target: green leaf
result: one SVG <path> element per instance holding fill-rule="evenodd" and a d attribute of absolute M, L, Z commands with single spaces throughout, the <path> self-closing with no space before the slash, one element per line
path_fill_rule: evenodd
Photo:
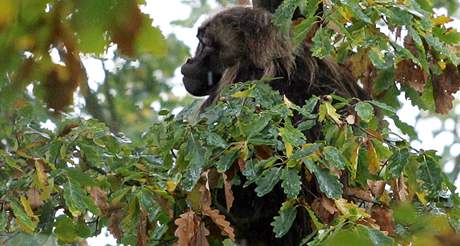
<path fill-rule="evenodd" d="M 301 159 L 309 156 L 316 151 L 321 147 L 321 144 L 320 144 L 314 143 L 316 144 L 310 144 L 307 146 L 301 149 L 295 151 L 290 158 L 294 160 L 299 160 Z"/>
<path fill-rule="evenodd" d="M 75 183 L 78 183 L 83 186 L 96 186 L 96 184 L 95 180 L 91 177 L 87 175 L 87 174 L 76 168 L 65 168 L 66 173 L 70 180 Z"/>
<path fill-rule="evenodd" d="M 440 166 L 440 157 L 435 155 L 434 152 L 426 152 L 422 155 L 417 158 L 420 163 L 419 169 L 417 171 L 417 175 L 418 179 L 422 180 L 421 188 L 429 194 L 437 198 L 439 193 L 443 190 L 443 175 L 442 170 Z"/>
<path fill-rule="evenodd" d="M 286 120 L 285 123 L 285 127 L 279 129 L 280 134 L 284 142 L 286 142 L 290 144 L 294 147 L 296 147 L 300 146 L 305 143 L 306 138 L 304 134 L 299 130 L 293 127 L 290 121 L 291 120 Z"/>
<path fill-rule="evenodd" d="M 355 110 L 362 121 L 369 122 L 374 116 L 374 110 L 371 104 L 367 102 L 358 102 L 355 106 Z"/>
<path fill-rule="evenodd" d="M 377 68 L 382 70 L 387 69 L 393 64 L 389 62 L 385 59 L 385 55 L 379 50 L 375 49 L 371 49 L 368 53 L 368 56 L 373 65 Z"/>
<path fill-rule="evenodd" d="M 305 101 L 305 105 L 303 105 L 299 111 L 302 115 L 306 117 L 310 117 L 311 115 L 315 110 L 317 104 L 319 100 L 319 97 L 313 96 L 312 97 Z"/>
<path fill-rule="evenodd" d="M 303 42 L 307 36 L 310 30 L 317 18 L 316 16 L 309 16 L 309 17 L 303 20 L 302 21 L 302 22 L 295 26 L 294 27 L 293 31 L 293 35 L 292 39 L 294 46 L 297 46 Z"/>
<path fill-rule="evenodd" d="M 70 181 L 65 183 L 63 188 L 64 190 L 64 198 L 67 208 L 71 213 L 74 217 L 78 217 L 86 212 L 87 209 L 98 216 L 100 212 L 99 208 L 98 208 L 84 190 L 74 183 Z"/>
<path fill-rule="evenodd" d="M 337 148 L 336 148 L 332 146 L 327 146 L 323 149 L 324 158 L 328 161 L 330 165 L 339 169 L 343 169 L 346 167 L 347 163 L 346 159 L 344 157 Z"/>
<path fill-rule="evenodd" d="M 287 31 L 291 25 L 291 20 L 295 10 L 302 2 L 302 0 L 284 0 L 276 10 L 273 19 L 273 23 L 281 30 L 286 30 L 287 33 Z"/>
<path fill-rule="evenodd" d="M 190 135 L 186 147 L 185 159 L 188 163 L 187 167 L 183 173 L 182 186 L 186 191 L 190 192 L 193 188 L 200 177 L 202 172 L 203 168 L 207 162 L 206 161 L 206 150 L 202 147 L 200 143 L 195 140 L 199 136 Z"/>
<path fill-rule="evenodd" d="M 37 223 L 30 218 L 26 213 L 23 208 L 17 201 L 13 200 L 8 200 L 9 204 L 13 211 L 16 221 L 20 226 L 23 231 L 30 233 L 34 232 L 36 227 L 37 227 Z"/>
<path fill-rule="evenodd" d="M 314 174 L 322 192 L 328 197 L 333 199 L 337 199 L 341 198 L 342 194 L 342 185 L 339 181 L 337 177 L 337 176 L 331 174 L 328 169 L 323 169 L 319 167 L 319 166 L 309 159 L 304 159 L 304 163 L 308 169 L 308 170 Z"/>
<path fill-rule="evenodd" d="M 226 148 L 227 146 L 227 144 L 225 140 L 219 135 L 213 132 L 207 131 L 204 134 L 204 138 L 206 139 L 206 143 L 211 146 L 213 146 L 221 148 Z"/>
<path fill-rule="evenodd" d="M 402 171 L 407 164 L 409 159 L 409 150 L 406 148 L 402 149 L 399 149 L 395 150 L 395 151 L 388 161 L 388 166 L 386 170 L 385 177 L 386 179 L 395 178 L 399 178 L 402 172 Z"/>
<path fill-rule="evenodd" d="M 137 54 L 142 54 L 149 53 L 161 57 L 166 55 L 168 47 L 166 41 L 159 28 L 153 27 L 151 19 L 144 17 L 143 23 L 140 32 L 137 37 L 135 45 Z"/>
<path fill-rule="evenodd" d="M 281 185 L 284 190 L 284 191 L 288 198 L 296 198 L 298 195 L 300 191 L 301 187 L 301 178 L 299 174 L 297 173 L 299 172 L 297 169 L 287 168 L 282 169 L 281 178 L 282 182 Z"/>
<path fill-rule="evenodd" d="M 249 124 L 242 127 L 242 129 L 244 133 L 247 138 L 250 138 L 257 135 L 258 134 L 270 123 L 270 116 L 266 115 L 257 115 L 256 119 Z"/>
<path fill-rule="evenodd" d="M 400 129 L 402 133 L 406 134 L 412 139 L 417 139 L 417 133 L 414 128 L 414 127 L 400 120 L 399 117 L 395 116 L 394 116 L 390 118 L 393 119 L 393 120 L 396 126 Z"/>
<path fill-rule="evenodd" d="M 219 172 L 224 172 L 228 170 L 233 164 L 236 159 L 239 155 L 239 151 L 235 149 L 232 149 L 232 150 L 225 152 L 216 163 L 216 167 Z"/>
<path fill-rule="evenodd" d="M 282 204 L 282 205 L 279 211 L 279 216 L 274 216 L 274 220 L 271 224 L 273 227 L 273 232 L 275 233 L 275 237 L 279 238 L 283 236 L 288 232 L 292 225 L 296 217 L 297 211 L 297 210 L 292 201 L 287 201 Z"/>
<path fill-rule="evenodd" d="M 77 222 L 65 215 L 60 215 L 56 220 L 55 224 L 55 228 L 54 232 L 59 240 L 67 244 L 75 243 L 79 241 L 83 238 L 90 237 L 91 233 L 90 229 L 86 225 L 86 224 L 81 222 Z"/>
<path fill-rule="evenodd" d="M 350 8 L 350 9 L 354 16 L 363 21 L 369 24 L 372 24 L 372 21 L 369 16 L 366 15 L 361 8 L 359 1 L 350 0 L 352 1 L 346 0 L 342 0 L 341 2 Z"/>
<path fill-rule="evenodd" d="M 366 231 L 373 245 L 378 246 L 390 246 L 394 245 L 393 239 L 390 237 L 389 237 L 382 233 L 382 231 L 370 228 L 366 226 L 360 225 L 357 226 L 359 227 L 365 231 Z"/>
<path fill-rule="evenodd" d="M 321 59 L 323 59 L 331 54 L 334 49 L 334 47 L 332 44 L 331 35 L 332 37 L 332 32 L 330 29 L 324 28 L 320 28 L 316 33 L 312 40 L 313 41 L 313 45 L 311 49 L 312 53 L 312 55 Z"/>
<path fill-rule="evenodd" d="M 275 167 L 269 169 L 264 171 L 259 178 L 257 178 L 255 182 L 256 182 L 257 186 L 255 190 L 257 194 L 257 196 L 261 197 L 267 194 L 272 191 L 274 187 L 279 181 L 281 173 L 281 168 Z"/>
<path fill-rule="evenodd" d="M 375 106 L 384 110 L 392 115 L 396 114 L 396 109 L 395 109 L 392 107 L 382 102 L 377 101 L 373 100 L 368 102 L 372 104 Z"/>
<path fill-rule="evenodd" d="M 5 229 L 8 223 L 8 216 L 6 212 L 6 210 L 2 210 L 1 212 L 0 210 L 0 232 L 5 232 Z"/>

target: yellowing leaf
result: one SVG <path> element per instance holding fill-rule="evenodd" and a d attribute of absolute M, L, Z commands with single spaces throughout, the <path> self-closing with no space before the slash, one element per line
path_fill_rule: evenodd
<path fill-rule="evenodd" d="M 330 102 L 326 102 L 324 103 L 326 110 L 326 115 L 330 117 L 331 119 L 335 121 L 335 123 L 339 124 L 341 123 L 340 119 L 340 115 L 336 113 L 336 110 Z"/>
<path fill-rule="evenodd" d="M 14 14 L 15 8 L 14 0 L 2 0 L 0 4 L 0 30 L 5 26 L 14 18 Z"/>
<path fill-rule="evenodd" d="M 433 24 L 438 25 L 443 25 L 447 23 L 452 22 L 453 20 L 452 18 L 444 15 L 441 15 L 441 16 L 434 18 L 432 18 L 432 20 Z"/>
<path fill-rule="evenodd" d="M 416 195 L 419 201 L 424 205 L 425 205 L 429 202 L 426 199 L 426 197 L 424 193 L 422 192 L 415 192 Z"/>
<path fill-rule="evenodd" d="M 177 186 L 177 183 L 176 182 L 172 180 L 168 180 L 166 183 L 166 189 L 169 193 L 173 193 Z"/>
<path fill-rule="evenodd" d="M 284 95 L 283 98 L 283 100 L 285 104 L 288 108 L 292 108 L 296 105 L 292 102 Z"/>
<path fill-rule="evenodd" d="M 369 218 L 370 216 L 364 209 L 357 206 L 357 205 L 342 198 L 335 200 L 336 207 L 345 218 L 351 218 L 357 220 L 363 218 Z"/>
<path fill-rule="evenodd" d="M 380 168 L 379 160 L 375 149 L 371 141 L 368 141 L 367 151 L 368 153 L 368 169 L 371 174 L 376 175 L 378 172 Z"/>
<path fill-rule="evenodd" d="M 290 143 L 286 142 L 285 143 L 286 155 L 288 158 L 292 155 L 293 151 L 293 147 Z"/>
<path fill-rule="evenodd" d="M 243 91 L 238 91 L 232 95 L 233 97 L 238 98 L 245 98 L 249 96 L 250 94 L 250 90 L 245 90 Z"/>
<path fill-rule="evenodd" d="M 357 170 L 358 164 L 358 159 L 359 155 L 360 145 L 359 143 L 355 143 L 355 144 L 353 147 L 352 152 L 350 157 L 350 161 L 352 170 L 351 171 L 352 179 L 356 179 Z"/>
<path fill-rule="evenodd" d="M 33 220 L 35 220 L 39 218 L 33 213 L 32 209 L 28 200 L 25 196 L 21 195 L 20 198 L 21 203 L 27 215 L 28 216 Z"/>

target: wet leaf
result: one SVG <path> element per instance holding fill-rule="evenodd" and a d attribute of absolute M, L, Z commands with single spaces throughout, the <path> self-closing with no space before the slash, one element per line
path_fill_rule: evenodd
<path fill-rule="evenodd" d="M 257 194 L 257 196 L 261 197 L 267 194 L 272 191 L 274 187 L 279 181 L 281 174 L 281 168 L 275 167 L 274 167 L 264 171 L 261 175 L 261 176 L 256 179 L 257 188 L 255 190 Z"/>
<path fill-rule="evenodd" d="M 274 217 L 274 221 L 270 224 L 273 226 L 273 232 L 275 233 L 275 237 L 279 238 L 283 236 L 288 232 L 292 225 L 296 217 L 297 213 L 296 207 L 294 205 L 291 201 L 287 201 L 282 204 L 282 206 L 279 211 L 279 215 Z"/>
<path fill-rule="evenodd" d="M 374 116 L 374 110 L 371 104 L 370 104 L 366 102 L 360 102 L 355 105 L 355 110 L 362 121 L 369 122 Z"/>
<path fill-rule="evenodd" d="M 284 192 L 287 196 L 289 198 L 296 198 L 298 195 L 300 191 L 301 187 L 301 178 L 299 174 L 298 175 L 298 170 L 291 168 L 284 168 L 282 171 L 281 175 L 281 179 L 282 181 L 281 185 L 284 190 Z"/>
<path fill-rule="evenodd" d="M 307 159 L 303 162 L 311 173 L 312 172 L 315 176 L 317 180 L 320 187 L 320 190 L 328 197 L 333 199 L 337 199 L 341 197 L 342 195 L 342 185 L 339 181 L 337 177 L 331 174 L 328 169 L 322 169 L 312 161 Z"/>

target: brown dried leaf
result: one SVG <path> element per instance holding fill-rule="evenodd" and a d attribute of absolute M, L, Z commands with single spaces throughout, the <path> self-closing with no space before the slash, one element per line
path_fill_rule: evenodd
<path fill-rule="evenodd" d="M 230 211 L 234 201 L 234 197 L 232 189 L 232 180 L 228 177 L 227 177 L 226 173 L 223 173 L 222 176 L 223 176 L 224 184 L 225 199 L 226 201 L 227 211 Z"/>
<path fill-rule="evenodd" d="M 191 244 L 193 246 L 208 246 L 209 244 L 206 237 L 210 234 L 209 230 L 205 227 L 205 223 L 201 221 L 199 221 L 198 231 L 197 229 L 196 234 L 197 235 L 195 235 Z"/>
<path fill-rule="evenodd" d="M 180 215 L 180 218 L 177 218 L 174 223 L 177 225 L 177 229 L 176 229 L 174 234 L 178 239 L 178 245 L 181 246 L 187 246 L 191 244 L 195 234 L 196 234 L 198 230 L 198 226 L 197 221 L 199 221 L 197 217 L 194 212 L 191 210 L 187 212 Z"/>
<path fill-rule="evenodd" d="M 52 70 L 49 71 L 45 79 L 42 84 L 44 91 L 44 100 L 49 108 L 52 108 L 57 111 L 63 111 L 65 108 L 73 103 L 73 97 L 74 93 L 78 86 L 78 84 L 72 75 L 69 68 L 62 65 L 54 64 Z"/>
<path fill-rule="evenodd" d="M 447 114 L 453 106 L 454 97 L 452 94 L 456 93 L 460 88 L 460 76 L 458 68 L 452 64 L 447 64 L 444 70 L 441 75 L 433 75 L 433 86 L 436 109 L 436 112 L 443 114 Z"/>
<path fill-rule="evenodd" d="M 372 92 L 372 82 L 376 76 L 376 71 L 370 60 L 368 56 L 367 50 L 363 50 L 354 54 L 347 60 L 345 64 L 351 72 L 355 80 L 359 78 L 368 94 Z"/>
<path fill-rule="evenodd" d="M 204 213 L 205 214 L 210 217 L 213 222 L 221 229 L 222 234 L 226 235 L 227 236 L 232 240 L 234 241 L 235 239 L 234 229 L 231 226 L 229 222 L 225 220 L 225 216 L 218 213 L 220 212 L 216 209 L 207 209 L 209 210 L 205 210 Z"/>
<path fill-rule="evenodd" d="M 410 60 L 406 59 L 399 62 L 396 69 L 395 76 L 396 80 L 402 83 L 409 85 L 417 91 L 423 93 L 425 84 L 428 79 L 428 74 L 419 66 L 414 63 Z"/>
<path fill-rule="evenodd" d="M 379 180 L 375 181 L 371 180 L 367 180 L 367 183 L 370 190 L 374 197 L 379 197 L 383 194 L 386 183 L 385 181 Z"/>
<path fill-rule="evenodd" d="M 264 145 L 257 145 L 259 146 L 255 146 L 256 154 L 256 158 L 260 160 L 263 159 L 267 159 L 273 156 L 273 149 L 271 147 Z"/>
<path fill-rule="evenodd" d="M 372 202 L 373 200 L 373 198 L 370 191 L 355 187 L 347 187 L 345 190 L 345 195 L 347 196 L 354 197 L 367 202 Z"/>
<path fill-rule="evenodd" d="M 139 246 L 144 246 L 148 245 L 148 228 L 147 230 L 148 214 L 146 210 L 142 208 L 140 210 L 139 218 L 139 222 L 137 226 L 137 241 L 136 245 Z"/>
<path fill-rule="evenodd" d="M 218 186 L 218 185 L 221 175 L 217 170 L 216 168 L 212 168 L 207 170 L 201 175 L 205 178 L 206 182 L 206 186 L 208 190 L 212 189 Z"/>
<path fill-rule="evenodd" d="M 90 190 L 90 194 L 93 199 L 93 200 L 97 206 L 98 206 L 102 213 L 102 214 L 106 214 L 109 208 L 109 204 L 107 201 L 107 192 L 103 191 L 101 188 L 97 187 L 91 187 Z"/>
<path fill-rule="evenodd" d="M 406 185 L 404 176 L 401 176 L 399 179 L 393 180 L 393 185 L 392 185 L 395 196 L 397 200 L 404 202 L 408 200 L 409 193 L 408 192 L 408 188 Z"/>
<path fill-rule="evenodd" d="M 316 198 L 311 205 L 311 207 L 315 213 L 319 218 L 322 222 L 327 224 L 331 222 L 335 217 L 337 214 L 338 216 L 338 211 L 334 202 L 330 199 L 325 197 L 320 197 L 322 198 Z"/>
<path fill-rule="evenodd" d="M 41 199 L 39 190 L 36 188 L 32 188 L 28 190 L 27 194 L 27 198 L 32 209 L 34 209 L 34 210 L 40 207 L 44 204 L 43 200 Z"/>
<path fill-rule="evenodd" d="M 393 234 L 394 232 L 395 227 L 393 219 L 393 211 L 389 208 L 384 207 L 380 207 L 376 205 L 374 205 L 371 209 L 371 216 L 376 222 L 380 227 L 380 230 L 388 232 L 389 234 Z"/>
<path fill-rule="evenodd" d="M 125 3 L 120 5 L 120 8 L 124 8 L 124 15 L 116 19 L 112 26 L 112 35 L 111 35 L 113 42 L 117 44 L 118 48 L 122 54 L 129 56 L 133 56 L 135 52 L 134 51 L 135 42 L 140 30 L 143 21 L 142 14 L 136 2 L 137 1 L 125 1 Z"/>
<path fill-rule="evenodd" d="M 201 210 L 209 210 L 211 207 L 212 200 L 210 190 L 204 185 L 202 185 L 199 189 L 199 190 L 201 194 Z"/>
<path fill-rule="evenodd" d="M 115 238 L 119 240 L 122 238 L 123 234 L 123 232 L 121 226 L 121 222 L 124 217 L 125 217 L 125 213 L 122 209 L 118 208 L 119 209 L 113 210 L 111 211 L 108 223 L 108 228 L 110 232 Z"/>
<path fill-rule="evenodd" d="M 245 169 L 245 164 L 246 166 L 245 160 L 244 160 L 241 158 L 239 158 L 237 162 L 238 164 L 238 166 L 241 172 Z"/>

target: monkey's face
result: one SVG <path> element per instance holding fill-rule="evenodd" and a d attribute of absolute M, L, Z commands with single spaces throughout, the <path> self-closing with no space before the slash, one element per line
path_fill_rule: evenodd
<path fill-rule="evenodd" d="M 183 75 L 183 82 L 186 89 L 189 93 L 195 96 L 202 96 L 209 95 L 213 90 L 217 89 L 220 80 L 225 69 L 225 67 L 219 57 L 219 46 L 207 31 L 206 28 L 202 27 L 198 31 L 197 37 L 199 42 L 195 55 L 191 58 L 187 59 L 186 63 L 182 66 L 181 71 Z"/>
<path fill-rule="evenodd" d="M 183 82 L 186 89 L 190 94 L 197 96 L 214 95 L 219 87 L 219 82 L 226 71 L 238 71 L 237 79 L 250 80 L 257 79 L 261 76 L 239 76 L 246 67 L 246 73 L 250 73 L 262 70 L 269 66 L 275 60 L 281 57 L 290 56 L 290 49 L 285 47 L 288 43 L 278 35 L 276 29 L 271 23 L 271 15 L 265 11 L 241 7 L 234 7 L 221 12 L 203 24 L 198 30 L 197 36 L 199 43 L 194 57 L 188 59 L 181 69 L 183 76 Z M 231 67 L 236 69 L 229 70 Z"/>

